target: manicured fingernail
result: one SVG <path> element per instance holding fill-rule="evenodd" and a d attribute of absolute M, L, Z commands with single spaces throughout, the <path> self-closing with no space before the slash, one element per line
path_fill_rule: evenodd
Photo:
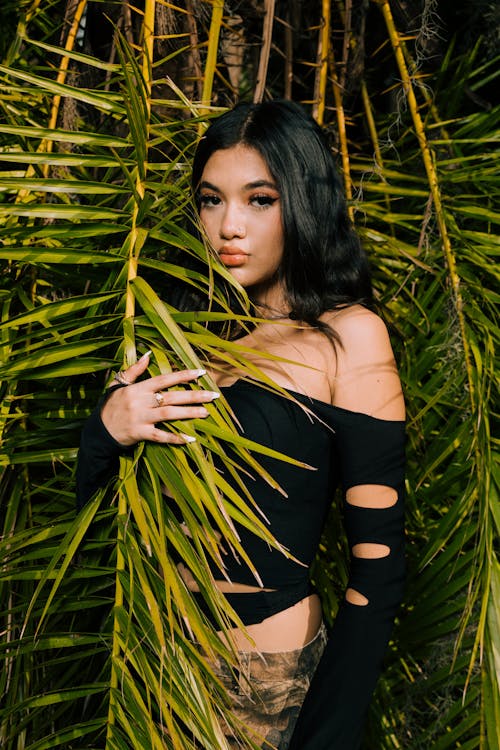
<path fill-rule="evenodd" d="M 196 441 L 196 438 L 192 436 L 189 436 L 185 434 L 181 434 L 181 435 L 185 440 L 187 443 L 191 443 Z"/>
<path fill-rule="evenodd" d="M 196 369 L 196 377 L 200 377 L 205 375 L 206 374 L 206 370 L 202 369 L 198 369 L 197 371 Z"/>
<path fill-rule="evenodd" d="M 152 354 L 152 350 L 148 350 L 145 354 L 142 355 L 138 361 L 141 362 L 143 361 Z"/>
<path fill-rule="evenodd" d="M 210 392 L 211 398 L 213 400 L 214 400 L 220 397 L 220 393 L 218 392 Z"/>

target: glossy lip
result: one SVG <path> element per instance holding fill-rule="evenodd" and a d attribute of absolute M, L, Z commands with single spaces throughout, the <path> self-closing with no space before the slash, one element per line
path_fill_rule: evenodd
<path fill-rule="evenodd" d="M 224 265 L 233 267 L 242 265 L 247 261 L 248 254 L 243 251 L 239 248 L 233 246 L 225 245 L 218 251 L 219 255 L 221 261 Z"/>

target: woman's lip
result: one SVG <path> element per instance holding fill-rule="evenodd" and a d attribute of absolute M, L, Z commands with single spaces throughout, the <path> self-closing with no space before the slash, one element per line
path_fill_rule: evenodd
<path fill-rule="evenodd" d="M 234 247 L 222 247 L 219 251 L 219 256 L 221 261 L 224 265 L 233 267 L 241 265 L 245 263 L 247 258 L 247 253 L 238 248 Z"/>
<path fill-rule="evenodd" d="M 220 252 L 219 257 L 222 263 L 227 266 L 234 267 L 243 265 L 246 262 L 247 256 L 245 253 L 232 252 Z"/>

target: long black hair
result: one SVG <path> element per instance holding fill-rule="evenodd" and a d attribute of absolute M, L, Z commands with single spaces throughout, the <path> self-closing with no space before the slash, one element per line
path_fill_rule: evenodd
<path fill-rule="evenodd" d="M 199 143 L 193 162 L 192 177 L 193 191 L 198 205 L 198 187 L 206 164 L 214 152 L 240 144 L 256 149 L 264 159 L 280 193 L 284 234 L 284 254 L 279 273 L 284 285 L 291 318 L 323 328 L 317 319 L 326 311 L 357 303 L 371 307 L 373 298 L 367 259 L 350 221 L 335 161 L 322 130 L 297 104 L 282 99 L 257 104 L 241 103 L 214 120 Z"/>

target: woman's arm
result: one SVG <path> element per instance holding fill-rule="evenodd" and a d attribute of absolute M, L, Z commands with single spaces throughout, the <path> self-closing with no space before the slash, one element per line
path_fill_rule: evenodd
<path fill-rule="evenodd" d="M 379 676 L 394 620 L 402 598 L 405 578 L 403 505 L 405 456 L 404 403 L 387 333 L 383 322 L 370 312 L 356 308 L 334 323 L 345 346 L 337 352 L 337 368 L 334 386 L 334 403 L 347 411 L 340 412 L 335 426 L 336 440 L 342 475 L 344 522 L 351 555 L 351 564 L 348 585 L 325 650 L 303 705 L 289 750 L 356 750 L 360 745 L 364 721 L 374 687 Z"/>
<path fill-rule="evenodd" d="M 76 473 L 76 491 L 77 509 L 80 510 L 91 498 L 98 489 L 106 484 L 114 476 L 118 474 L 119 456 L 127 451 L 126 447 L 118 444 L 106 429 L 101 418 L 101 411 L 106 399 L 111 397 L 114 390 L 124 386 L 114 386 L 100 400 L 85 423 L 82 430 L 78 455 Z"/>
<path fill-rule="evenodd" d="M 189 388 L 169 389 L 184 385 L 188 385 L 205 373 L 199 370 L 185 370 L 158 376 L 136 383 L 136 379 L 145 372 L 150 358 L 146 354 L 123 374 L 129 384 L 111 388 L 99 402 L 83 427 L 76 474 L 77 504 L 79 509 L 90 499 L 97 489 L 105 485 L 118 470 L 119 456 L 141 440 L 181 445 L 194 439 L 185 435 L 173 433 L 157 427 L 157 423 L 176 420 L 202 418 L 209 414 L 202 403 L 212 402 L 219 394 L 215 392 Z"/>

